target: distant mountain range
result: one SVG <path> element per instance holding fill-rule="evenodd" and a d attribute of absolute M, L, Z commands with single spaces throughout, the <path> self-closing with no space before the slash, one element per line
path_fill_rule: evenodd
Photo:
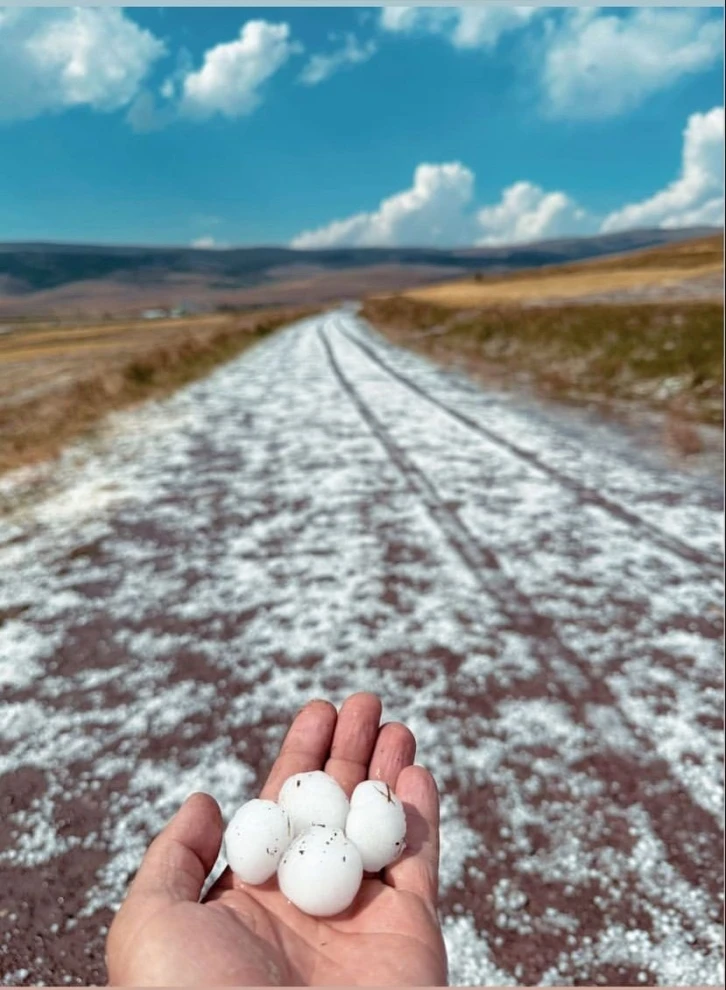
<path fill-rule="evenodd" d="M 564 238 L 524 245 L 457 249 L 409 248 L 345 248 L 301 251 L 282 247 L 251 247 L 216 250 L 172 247 L 147 247 L 34 243 L 0 243 L 0 317 L 16 315 L 130 313 L 144 307 L 185 305 L 212 309 L 219 305 L 238 306 L 321 304 L 378 292 L 389 292 L 478 272 L 493 273 L 587 259 L 714 233 L 714 229 L 701 227 L 678 230 L 639 230 L 582 238 Z"/>

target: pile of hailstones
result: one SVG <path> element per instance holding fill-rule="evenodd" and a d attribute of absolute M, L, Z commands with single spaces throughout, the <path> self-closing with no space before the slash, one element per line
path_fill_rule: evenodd
<path fill-rule="evenodd" d="M 365 872 L 376 873 L 396 860 L 405 847 L 406 820 L 403 805 L 386 783 L 367 779 L 355 788 L 349 802 L 344 791 L 332 777 L 321 770 L 293 775 L 282 786 L 277 802 L 255 798 L 240 807 L 228 824 L 224 838 L 224 854 L 231 869 L 240 880 L 251 885 L 264 884 L 277 871 L 278 886 L 285 897 L 306 914 L 322 917 L 335 915 L 349 907 L 355 899 Z"/>

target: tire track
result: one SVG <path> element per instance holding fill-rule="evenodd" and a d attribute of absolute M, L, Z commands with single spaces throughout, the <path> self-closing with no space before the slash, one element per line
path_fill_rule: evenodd
<path fill-rule="evenodd" d="M 371 362 L 423 400 L 435 406 L 461 424 L 518 457 L 575 494 L 583 504 L 588 504 L 608 512 L 617 519 L 633 528 L 662 549 L 704 569 L 710 577 L 718 578 L 722 576 L 721 565 L 707 554 L 672 536 L 615 501 L 581 484 L 571 477 L 544 462 L 536 455 L 522 448 L 458 410 L 452 408 L 390 365 L 369 345 L 349 333 L 337 323 L 336 330 L 350 343 L 367 356 Z"/>
<path fill-rule="evenodd" d="M 317 332 L 336 380 L 413 492 L 420 497 L 431 520 L 444 535 L 451 548 L 464 564 L 482 591 L 494 598 L 514 632 L 529 638 L 535 658 L 552 673 L 551 683 L 557 692 L 555 696 L 570 707 L 577 722 L 585 726 L 588 722 L 587 705 L 607 706 L 615 709 L 638 743 L 638 772 L 667 785 L 668 791 L 678 793 L 682 814 L 691 822 L 707 831 L 712 825 L 711 815 L 697 804 L 655 749 L 622 710 L 605 677 L 594 677 L 592 668 L 583 658 L 562 641 L 556 630 L 554 620 L 538 611 L 529 597 L 506 575 L 496 554 L 482 544 L 460 517 L 456 509 L 441 498 L 434 484 L 392 438 L 344 372 L 327 335 L 318 325 Z M 651 819 L 652 827 L 663 841 L 670 864 L 684 876 L 683 866 L 698 867 L 698 859 L 688 841 L 664 823 L 660 798 L 643 795 L 640 802 Z M 583 677 L 587 685 L 587 689 L 573 689 L 552 668 L 552 656 L 565 661 Z"/>
<path fill-rule="evenodd" d="M 257 793 L 291 714 L 314 695 L 336 701 L 374 684 L 384 700 L 386 719 L 408 723 L 442 794 L 440 911 L 456 985 L 721 985 L 719 830 L 713 820 L 721 782 L 716 761 L 722 690 L 712 651 L 714 630 L 700 614 L 712 591 L 688 563 L 642 545 L 609 516 L 578 505 L 570 493 L 409 394 L 336 333 L 334 313 L 291 326 L 168 400 L 128 413 L 109 444 L 75 467 L 53 496 L 16 523 L 0 552 L 0 879 L 11 909 L 0 918 L 0 982 L 25 985 L 104 984 L 104 934 L 148 843 L 193 789 L 214 794 L 227 820 L 239 803 Z M 578 469 L 545 452 L 556 437 L 535 420 L 543 457 L 577 478 Z M 403 354 L 373 338 L 370 345 L 408 373 Z M 468 412 L 464 390 L 440 391 L 432 379 L 432 392 Z M 651 477 L 633 472 L 622 500 L 648 487 Z M 346 393 L 326 356 L 325 342 L 360 403 Z M 622 582 L 618 562 L 651 556 Z M 550 538 L 533 568 L 540 535 Z M 542 627 L 535 609 L 552 619 Z"/>

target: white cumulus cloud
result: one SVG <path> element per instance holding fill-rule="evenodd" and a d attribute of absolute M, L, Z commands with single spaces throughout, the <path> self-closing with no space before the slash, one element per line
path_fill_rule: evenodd
<path fill-rule="evenodd" d="M 705 225 L 722 226 L 724 221 L 724 107 L 716 107 L 705 113 L 695 113 L 690 116 L 684 131 L 682 162 L 680 175 L 664 189 L 644 201 L 628 205 L 606 217 L 602 224 L 602 230 L 606 232 L 637 227 L 653 227 L 672 228 Z"/>
<path fill-rule="evenodd" d="M 292 246 L 300 249 L 345 246 L 391 246 L 422 245 L 435 246 L 490 245 L 533 241 L 556 236 L 592 232 L 595 221 L 568 196 L 561 192 L 547 192 L 531 182 L 518 182 L 504 190 L 498 203 L 475 210 L 473 199 L 475 178 L 472 171 L 459 162 L 439 164 L 420 164 L 415 171 L 412 187 L 383 200 L 375 210 L 356 214 L 301 234 L 292 241 Z"/>
<path fill-rule="evenodd" d="M 566 235 L 586 234 L 592 231 L 594 223 L 585 210 L 580 207 L 567 195 L 560 191 L 546 192 L 534 183 L 520 180 L 504 190 L 499 203 L 482 208 L 477 215 L 477 223 L 480 231 L 476 244 L 487 245 L 526 243 Z"/>
<path fill-rule="evenodd" d="M 452 40 L 455 46 L 461 48 L 471 48 L 475 47 L 492 48 L 496 46 L 502 36 L 506 33 L 520 29 L 541 13 L 541 8 L 530 6 L 501 5 L 503 6 L 467 7 L 461 8 L 456 26 L 453 32 Z"/>
<path fill-rule="evenodd" d="M 6 8 L 0 11 L 0 120 L 31 118 L 40 114 L 85 105 L 99 111 L 113 111 L 125 106 L 134 98 L 154 61 L 166 52 L 163 42 L 128 18 L 119 7 L 61 7 L 57 8 Z"/>
<path fill-rule="evenodd" d="M 398 5 L 400 6 L 385 6 L 381 9 L 380 16 L 380 24 L 383 29 L 394 32 L 404 32 L 413 30 L 419 17 L 419 12 L 428 9 L 411 6 Z"/>
<path fill-rule="evenodd" d="M 636 107 L 652 94 L 671 85 L 684 75 L 706 69 L 716 62 L 722 52 L 723 32 L 721 20 L 707 11 L 696 9 L 640 8 L 624 14 L 606 13 L 590 8 L 568 13 L 560 24 L 551 23 L 542 72 L 546 108 L 553 115 L 580 119 L 612 116 Z"/>
<path fill-rule="evenodd" d="M 494 48 L 505 33 L 521 28 L 541 12 L 541 8 L 507 4 L 493 6 L 439 7 L 397 6 L 383 7 L 380 16 L 380 25 L 386 31 L 402 34 L 426 33 L 440 35 L 445 38 L 458 48 Z"/>
<path fill-rule="evenodd" d="M 218 113 L 233 118 L 251 113 L 261 102 L 261 86 L 295 54 L 301 51 L 301 46 L 291 40 L 289 24 L 283 23 L 271 23 L 264 20 L 253 20 L 246 23 L 235 41 L 218 45 L 206 51 L 201 68 L 186 75 L 183 80 L 180 111 L 183 115 L 202 118 Z"/>
<path fill-rule="evenodd" d="M 300 76 L 300 83 L 311 86 L 316 85 L 328 79 L 334 74 L 347 66 L 358 64 L 368 61 L 377 51 L 377 45 L 373 39 L 361 44 L 354 34 L 348 33 L 341 40 L 335 35 L 331 37 L 332 41 L 342 40 L 342 44 L 336 49 L 328 53 L 313 54 L 304 67 Z"/>
<path fill-rule="evenodd" d="M 438 164 L 420 164 L 415 170 L 412 187 L 383 200 L 375 211 L 360 213 L 317 229 L 302 233 L 291 242 L 294 248 L 324 248 L 342 245 L 367 246 L 390 246 L 411 244 L 450 245 L 470 243 L 473 232 L 473 220 L 467 210 L 473 196 L 474 174 L 459 162 Z"/>
<path fill-rule="evenodd" d="M 608 117 L 632 110 L 653 94 L 667 88 L 685 75 L 709 69 L 721 57 L 723 49 L 723 19 L 705 8 L 635 8 L 624 12 L 593 7 L 559 11 L 540 7 L 498 4 L 460 7 L 390 6 L 381 9 L 379 24 L 383 31 L 401 36 L 436 34 L 458 49 L 493 50 L 505 34 L 516 33 L 526 36 L 527 47 L 522 50 L 521 65 L 542 93 L 542 107 L 549 115 L 577 119 Z M 523 31 L 537 22 L 537 31 Z"/>
<path fill-rule="evenodd" d="M 219 247 L 214 237 L 208 235 L 204 235 L 191 241 L 191 247 L 198 249 L 213 249 Z"/>

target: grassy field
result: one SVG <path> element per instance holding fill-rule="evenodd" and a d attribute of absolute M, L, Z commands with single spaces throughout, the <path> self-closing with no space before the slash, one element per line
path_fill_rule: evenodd
<path fill-rule="evenodd" d="M 722 424 L 722 347 L 723 307 L 716 303 L 700 303 L 626 306 L 580 305 L 518 309 L 513 307 L 492 308 L 478 313 L 463 312 L 452 319 L 451 310 L 400 298 L 368 301 L 362 314 L 396 341 L 449 364 L 454 358 L 473 370 L 499 370 L 500 376 L 514 380 L 533 375 L 541 389 L 554 396 L 582 401 L 597 397 L 605 399 L 646 400 L 662 408 L 671 408 L 675 401 L 682 412 L 704 423 Z"/>
<path fill-rule="evenodd" d="M 555 398 L 580 402 L 634 402 L 667 412 L 684 447 L 696 445 L 689 423 L 722 424 L 722 301 L 661 301 L 669 286 L 715 284 L 723 271 L 723 240 L 718 236 L 612 257 L 497 276 L 478 276 L 394 295 L 370 297 L 363 314 L 400 343 L 489 379 L 524 384 Z M 289 307 L 176 319 L 23 322 L 0 327 L 0 472 L 54 456 L 70 440 L 89 432 L 106 412 L 165 395 L 238 354 L 282 324 L 302 315 L 302 310 Z M 633 301 L 630 295 L 649 289 L 651 302 Z M 598 296 L 612 301 L 591 303 Z"/>
<path fill-rule="evenodd" d="M 403 294 L 408 298 L 449 308 L 480 307 L 485 305 L 510 304 L 520 305 L 526 302 L 544 302 L 632 293 L 655 289 L 689 293 L 689 285 L 712 286 L 711 293 L 716 296 L 723 271 L 723 239 L 720 235 L 622 255 L 565 265 L 551 266 L 496 276 L 482 275 L 409 291 Z"/>
<path fill-rule="evenodd" d="M 88 325 L 51 323 L 17 324 L 0 332 L 0 472 L 55 456 L 68 441 L 90 432 L 104 414 L 152 398 L 159 398 L 236 356 L 281 325 L 303 315 L 300 310 L 278 309 L 239 315 L 225 314 L 169 320 L 110 321 Z"/>
<path fill-rule="evenodd" d="M 672 272 L 679 264 L 682 275 L 717 265 L 723 249 L 718 238 L 620 257 L 562 267 L 467 283 L 492 293 L 476 305 L 455 305 L 461 283 L 367 300 L 361 314 L 396 343 L 416 350 L 445 365 L 457 367 L 476 377 L 502 385 L 526 388 L 558 401 L 599 406 L 614 413 L 640 409 L 662 414 L 669 439 L 683 454 L 700 452 L 699 425 L 723 426 L 723 302 L 718 300 L 688 301 L 612 302 L 592 303 L 586 299 L 594 277 L 611 279 L 610 286 L 623 275 L 661 274 L 667 259 Z M 582 295 L 556 302 L 554 298 L 566 277 L 579 282 Z"/>

